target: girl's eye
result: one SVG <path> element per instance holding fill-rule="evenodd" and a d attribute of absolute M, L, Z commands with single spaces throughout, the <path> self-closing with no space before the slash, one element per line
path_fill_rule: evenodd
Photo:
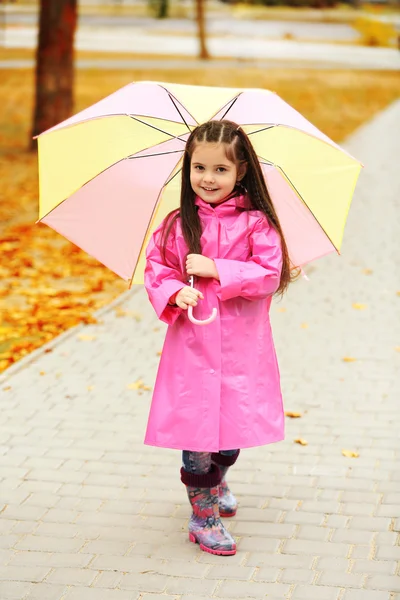
<path fill-rule="evenodd" d="M 218 170 L 216 171 L 222 172 L 226 171 L 226 169 L 222 167 L 220 167 L 216 169 Z"/>
<path fill-rule="evenodd" d="M 195 170 L 203 170 L 203 167 L 199 165 L 197 165 L 196 167 L 195 165 Z"/>

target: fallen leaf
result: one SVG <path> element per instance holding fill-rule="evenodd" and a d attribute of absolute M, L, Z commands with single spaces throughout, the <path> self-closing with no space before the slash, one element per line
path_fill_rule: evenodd
<path fill-rule="evenodd" d="M 301 328 L 306 329 L 308 328 L 308 323 L 302 323 L 301 326 Z"/>
<path fill-rule="evenodd" d="M 396 352 L 400 352 L 400 346 L 396 346 L 395 349 Z"/>
<path fill-rule="evenodd" d="M 373 272 L 373 270 L 368 268 L 366 268 L 362 270 L 363 274 L 367 275 L 371 275 Z"/>
<path fill-rule="evenodd" d="M 92 391 L 95 387 L 94 385 L 89 385 L 87 388 L 88 391 Z"/>
<path fill-rule="evenodd" d="M 11 386 L 7 386 L 3 388 L 4 391 L 8 391 L 12 389 Z"/>
<path fill-rule="evenodd" d="M 142 316 L 141 314 L 134 311 L 132 311 L 126 310 L 121 307 L 117 307 L 115 310 L 115 315 L 118 317 L 125 317 L 129 316 L 133 318 L 138 322 L 142 320 Z"/>
<path fill-rule="evenodd" d="M 366 304 L 358 303 L 353 303 L 352 306 L 354 309 L 359 310 L 363 310 L 367 308 L 367 306 Z"/>
<path fill-rule="evenodd" d="M 308 442 L 305 440 L 301 438 L 298 438 L 294 440 L 294 442 L 304 446 L 308 445 Z"/>
<path fill-rule="evenodd" d="M 79 340 L 84 341 L 92 341 L 98 338 L 94 335 L 81 334 L 77 336 Z"/>
<path fill-rule="evenodd" d="M 143 385 L 143 381 L 139 379 L 139 380 L 133 383 L 127 385 L 127 389 L 133 390 L 137 390 L 141 388 Z"/>
<path fill-rule="evenodd" d="M 342 455 L 346 457 L 356 458 L 359 457 L 359 453 L 354 451 L 348 450 L 346 450 L 342 449 Z"/>
<path fill-rule="evenodd" d="M 162 355 L 162 351 L 158 351 L 157 354 L 157 356 L 161 356 Z"/>
<path fill-rule="evenodd" d="M 44 371 L 40 371 L 40 375 L 42 376 L 46 374 L 46 372 Z"/>
<path fill-rule="evenodd" d="M 287 309 L 285 307 L 281 307 L 277 309 L 278 312 L 283 313 L 287 311 Z"/>
<path fill-rule="evenodd" d="M 285 416 L 292 418 L 298 418 L 302 417 L 302 413 L 289 411 L 285 411 Z"/>
<path fill-rule="evenodd" d="M 54 351 L 53 350 L 52 348 L 48 348 L 47 349 L 46 348 L 44 352 L 46 353 L 50 353 Z"/>
<path fill-rule="evenodd" d="M 353 357 L 344 357 L 341 359 L 345 362 L 355 362 L 357 359 Z"/>
<path fill-rule="evenodd" d="M 151 391 L 152 388 L 149 386 L 145 385 L 143 381 L 140 379 L 135 382 L 127 385 L 128 390 L 129 389 L 136 390 L 141 390 L 139 393 L 140 396 L 142 392 L 143 391 Z"/>

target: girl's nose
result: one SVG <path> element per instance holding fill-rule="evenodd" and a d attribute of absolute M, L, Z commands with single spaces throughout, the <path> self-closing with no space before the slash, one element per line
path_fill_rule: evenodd
<path fill-rule="evenodd" d="M 204 173 L 203 178 L 204 182 L 206 182 L 210 183 L 214 182 L 214 177 L 212 173 Z"/>

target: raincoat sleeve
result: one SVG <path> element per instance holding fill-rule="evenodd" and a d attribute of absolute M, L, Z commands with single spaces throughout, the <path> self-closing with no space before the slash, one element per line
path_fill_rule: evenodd
<path fill-rule="evenodd" d="M 282 265 L 282 258 L 280 236 L 269 224 L 264 217 L 257 221 L 249 237 L 252 254 L 251 258 L 246 262 L 227 259 L 215 259 L 220 282 L 220 287 L 217 293 L 219 299 L 223 301 L 239 296 L 249 300 L 260 300 L 273 294 L 279 288 Z"/>
<path fill-rule="evenodd" d="M 161 239 L 162 224 L 154 233 L 146 249 L 146 263 L 144 277 L 144 284 L 151 303 L 159 319 L 170 325 L 176 321 L 183 309 L 168 305 L 169 298 L 188 284 L 183 282 L 179 264 L 178 258 L 174 252 L 175 243 L 175 236 L 173 230 L 169 236 L 166 249 L 166 257 L 168 260 L 168 266 L 163 260 L 160 243 Z"/>

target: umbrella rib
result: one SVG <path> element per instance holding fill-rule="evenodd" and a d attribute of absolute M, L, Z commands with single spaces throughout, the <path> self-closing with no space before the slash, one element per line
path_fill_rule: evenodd
<path fill-rule="evenodd" d="M 251 132 L 247 134 L 248 136 L 256 134 L 278 126 L 280 125 L 274 124 L 268 126 L 255 131 Z"/>
<path fill-rule="evenodd" d="M 186 121 L 178 107 L 176 103 L 171 94 L 167 91 L 170 99 L 178 113 L 182 120 L 186 126 L 189 132 L 191 131 Z M 193 117 L 192 117 L 193 119 L 195 118 Z"/>
<path fill-rule="evenodd" d="M 138 156 L 136 155 L 131 155 L 126 158 L 129 160 L 145 158 L 160 156 L 172 154 L 177 153 L 181 153 L 185 151 L 183 150 L 175 150 L 177 151 L 160 152 L 158 153 L 146 154 Z"/>
<path fill-rule="evenodd" d="M 338 254 L 340 255 L 340 252 L 328 234 L 307 203 L 301 194 L 295 186 L 284 170 L 278 165 L 273 165 L 281 171 L 284 176 L 288 181 L 298 196 L 302 201 L 305 205 L 313 217 L 333 246 Z"/>
<path fill-rule="evenodd" d="M 132 119 L 145 125 L 169 136 L 174 139 L 177 139 L 181 141 L 186 144 L 186 141 L 182 139 L 178 136 L 176 136 L 168 132 L 148 123 L 132 115 L 129 115 Z"/>
<path fill-rule="evenodd" d="M 223 120 L 227 114 L 231 109 L 234 104 L 235 104 L 238 99 L 239 95 L 235 97 L 226 111 L 222 116 L 220 120 Z"/>
<path fill-rule="evenodd" d="M 180 169 L 166 181 L 162 187 L 164 188 L 166 186 L 179 174 L 181 173 L 182 169 L 182 168 Z"/>

